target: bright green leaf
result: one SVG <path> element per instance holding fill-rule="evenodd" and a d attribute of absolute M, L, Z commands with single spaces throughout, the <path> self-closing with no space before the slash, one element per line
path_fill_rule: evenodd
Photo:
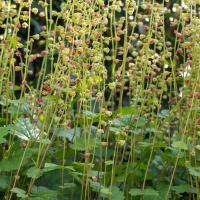
<path fill-rule="evenodd" d="M 109 161 L 105 161 L 105 165 L 113 165 L 114 163 L 114 161 L 112 160 L 107 160 Z"/>
<path fill-rule="evenodd" d="M 172 146 L 175 148 L 185 150 L 189 149 L 188 148 L 188 147 L 186 143 L 182 141 L 177 141 L 173 142 Z"/>
<path fill-rule="evenodd" d="M 40 177 L 42 174 L 42 170 L 38 168 L 34 167 L 32 167 L 29 169 L 28 170 L 26 174 L 29 178 L 35 178 L 35 179 Z"/>
<path fill-rule="evenodd" d="M 26 192 L 23 190 L 19 188 L 15 187 L 16 188 L 12 188 L 11 191 L 12 192 L 17 194 L 17 197 L 24 198 L 28 197 L 26 196 Z"/>

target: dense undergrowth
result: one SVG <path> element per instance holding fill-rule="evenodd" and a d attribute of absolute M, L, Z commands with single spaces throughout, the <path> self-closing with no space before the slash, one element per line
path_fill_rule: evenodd
<path fill-rule="evenodd" d="M 40 1 L 32 0 L 0 0 L 0 167 L 0 194 L 3 199 L 55 200 L 78 199 L 93 200 L 97 199 L 132 200 L 142 199 L 147 200 L 176 200 L 181 199 L 196 200 L 200 198 L 200 76 L 200 26 L 199 9 L 200 1 L 196 0 L 175 1 L 137 0 L 111 0 L 107 1 L 99 0 L 74 0 L 62 1 L 44 0 Z"/>

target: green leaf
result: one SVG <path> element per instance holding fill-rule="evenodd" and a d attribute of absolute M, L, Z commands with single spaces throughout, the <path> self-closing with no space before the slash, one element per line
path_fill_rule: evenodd
<path fill-rule="evenodd" d="M 78 128 L 57 128 L 56 130 L 56 134 L 58 137 L 62 137 L 67 138 L 71 143 L 73 140 L 74 136 L 77 136 L 75 137 L 80 138 L 81 132 L 81 131 L 80 127 L 76 127 Z"/>
<path fill-rule="evenodd" d="M 108 198 L 110 198 L 112 194 L 112 191 L 108 188 L 102 185 L 98 182 L 93 181 L 89 179 L 90 187 L 91 187 L 93 191 L 98 192 L 99 192 L 101 197 Z"/>
<path fill-rule="evenodd" d="M 200 167 L 195 167 L 189 166 L 188 168 L 189 172 L 191 175 L 196 177 L 200 177 Z"/>
<path fill-rule="evenodd" d="M 7 142 L 5 141 L 7 140 L 3 137 L 6 136 L 8 133 L 8 127 L 0 127 L 0 144 Z"/>
<path fill-rule="evenodd" d="M 82 138 L 77 138 L 75 139 L 73 144 L 71 146 L 72 149 L 82 151 L 87 150 L 85 149 L 91 150 L 98 146 L 98 140 L 95 138 L 91 137 L 90 140 L 91 141 L 86 143 L 84 139 Z"/>
<path fill-rule="evenodd" d="M 158 182 L 156 186 L 156 190 L 159 192 L 159 196 L 154 199 L 156 200 L 161 200 L 165 199 L 166 195 L 168 191 L 169 186 L 168 182 Z M 171 190 L 168 195 L 168 199 L 171 199 Z"/>
<path fill-rule="evenodd" d="M 182 185 L 174 186 L 173 185 L 172 190 L 176 192 L 175 193 L 179 194 L 187 192 L 185 193 L 197 193 L 197 189 L 193 187 L 189 186 L 191 185 L 184 184 L 186 185 Z"/>
<path fill-rule="evenodd" d="M 102 185 L 102 188 L 100 190 L 100 196 L 105 198 L 109 198 L 112 194 L 112 193 L 109 188 L 103 187 Z"/>
<path fill-rule="evenodd" d="M 18 169 L 18 168 L 20 164 L 21 158 L 17 157 L 13 157 L 13 158 L 6 159 L 1 161 L 0 164 L 0 171 L 6 171 L 4 172 L 9 171 L 10 171 Z"/>
<path fill-rule="evenodd" d="M 129 193 L 131 196 L 159 196 L 159 192 L 151 188 L 148 188 L 143 191 L 142 190 L 137 188 L 134 188 L 130 190 Z"/>
<path fill-rule="evenodd" d="M 193 107 L 191 110 L 200 112 L 200 107 Z"/>
<path fill-rule="evenodd" d="M 133 113 L 133 110 L 131 106 L 126 106 L 128 107 L 123 107 L 121 111 L 119 112 L 123 115 L 128 115 Z"/>
<path fill-rule="evenodd" d="M 88 118 L 92 118 L 90 119 L 94 118 L 97 118 L 98 116 L 98 114 L 90 111 L 83 111 L 83 116 L 87 117 Z"/>
<path fill-rule="evenodd" d="M 187 150 L 188 148 L 187 144 L 183 141 L 176 141 L 172 143 L 172 145 L 173 147 L 178 149 Z"/>
<path fill-rule="evenodd" d="M 11 129 L 11 134 L 13 134 L 22 139 L 23 140 L 27 140 L 25 141 L 31 140 L 35 140 L 39 141 L 40 131 L 38 128 L 39 127 L 34 126 L 31 122 L 29 118 L 25 118 L 21 117 L 22 118 L 17 119 L 15 123 L 15 125 L 10 127 Z"/>
<path fill-rule="evenodd" d="M 146 128 L 145 130 L 146 132 L 155 133 L 157 134 L 162 133 L 162 132 L 154 128 Z"/>
<path fill-rule="evenodd" d="M 7 135 L 8 133 L 8 127 L 0 127 L 0 137 L 3 137 Z"/>
<path fill-rule="evenodd" d="M 9 186 L 10 178 L 11 177 L 1 175 L 0 178 L 0 189 L 5 189 Z"/>
<path fill-rule="evenodd" d="M 57 191 L 48 189 L 48 188 L 41 186 L 35 187 L 37 186 L 33 186 L 30 197 L 29 196 L 29 200 L 37 200 L 35 199 L 40 200 L 40 199 L 43 200 L 48 200 L 52 198 L 55 198 L 57 195 Z"/>
<path fill-rule="evenodd" d="M 24 153 L 24 150 L 19 150 L 16 152 L 14 152 L 12 156 L 6 159 L 5 159 L 0 162 L 0 172 L 3 171 L 7 172 L 10 171 L 18 169 L 19 166 Z M 22 166 L 26 164 L 32 156 L 33 154 L 33 150 L 31 149 L 27 149 L 27 150 L 24 157 L 23 161 Z"/>
<path fill-rule="evenodd" d="M 32 167 L 29 169 L 28 170 L 26 174 L 29 178 L 35 178 L 35 179 L 39 178 L 42 174 L 42 170 L 38 168 L 34 167 Z"/>
<path fill-rule="evenodd" d="M 145 189 L 144 192 L 144 196 L 159 196 L 159 192 L 153 189 L 152 189 L 148 188 L 150 189 Z"/>
<path fill-rule="evenodd" d="M 113 186 L 112 189 L 112 193 L 111 200 L 124 200 L 125 198 L 124 194 L 117 186 Z"/>
<path fill-rule="evenodd" d="M 107 160 L 109 161 L 105 161 L 105 165 L 113 165 L 114 163 L 114 161 L 112 160 Z"/>
<path fill-rule="evenodd" d="M 139 196 L 144 194 L 142 190 L 140 189 L 134 188 L 130 190 L 129 193 L 131 196 Z"/>
<path fill-rule="evenodd" d="M 58 186 L 63 189 L 69 188 L 70 189 L 77 187 L 76 186 L 76 184 L 72 182 L 70 183 L 65 183 L 61 186 Z"/>
<path fill-rule="evenodd" d="M 13 90 L 16 91 L 20 91 L 21 89 L 21 87 L 17 85 L 14 85 L 14 86 Z"/>
<path fill-rule="evenodd" d="M 42 172 L 47 172 L 55 170 L 64 169 L 72 171 L 75 171 L 73 167 L 74 166 L 67 166 L 57 165 L 53 163 L 45 163 L 45 165 L 43 169 L 42 168 Z"/>
<path fill-rule="evenodd" d="M 4 138 L 0 137 L 0 144 L 6 143 L 8 141 Z"/>
<path fill-rule="evenodd" d="M 154 147 L 158 148 L 162 148 L 166 147 L 166 143 L 162 141 L 157 141 L 159 142 L 155 142 Z"/>
<path fill-rule="evenodd" d="M 12 188 L 11 191 L 12 192 L 17 194 L 17 197 L 24 198 L 28 197 L 27 196 L 25 191 L 19 188 L 15 187 L 16 188 Z"/>

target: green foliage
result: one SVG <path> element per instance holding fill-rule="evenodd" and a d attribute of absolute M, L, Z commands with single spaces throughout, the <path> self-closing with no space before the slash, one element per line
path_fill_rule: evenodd
<path fill-rule="evenodd" d="M 17 194 L 17 197 L 24 199 L 27 197 L 26 194 L 27 193 L 23 190 L 19 188 L 16 187 L 11 190 L 12 192 Z"/>
<path fill-rule="evenodd" d="M 0 127 L 0 144 L 5 143 L 6 143 L 6 139 L 4 138 L 7 134 L 8 136 L 8 132 L 10 130 L 6 127 Z"/>
<path fill-rule="evenodd" d="M 135 188 L 132 188 L 129 192 L 130 195 L 133 196 L 156 196 L 154 197 L 159 196 L 159 192 L 151 188 L 145 189 L 143 190 Z"/>

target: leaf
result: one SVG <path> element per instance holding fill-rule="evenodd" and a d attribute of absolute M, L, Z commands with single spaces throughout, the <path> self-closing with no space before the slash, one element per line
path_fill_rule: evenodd
<path fill-rule="evenodd" d="M 163 109 L 159 114 L 158 112 L 158 117 L 163 118 L 167 117 L 169 113 L 169 110 Z"/>
<path fill-rule="evenodd" d="M 43 169 L 42 170 L 43 172 L 47 172 L 55 170 L 64 169 L 72 171 L 75 171 L 73 167 L 74 166 L 67 166 L 57 165 L 53 163 L 45 163 L 45 165 Z"/>
<path fill-rule="evenodd" d="M 7 142 L 5 141 L 7 140 L 3 137 L 6 136 L 8 133 L 8 127 L 0 127 L 0 144 Z"/>
<path fill-rule="evenodd" d="M 13 157 L 13 158 L 6 159 L 1 161 L 0 164 L 0 171 L 4 171 L 6 172 L 18 169 L 18 168 L 20 164 L 21 158 L 17 157 Z"/>
<path fill-rule="evenodd" d="M 127 126 L 129 123 L 131 119 L 131 115 L 123 115 L 118 118 L 113 119 L 112 121 L 112 125 L 116 127 L 120 127 Z"/>
<path fill-rule="evenodd" d="M 142 190 L 137 188 L 134 188 L 130 190 L 129 193 L 131 196 L 144 196 L 142 195 L 147 196 L 159 196 L 159 192 L 151 188 L 148 188 L 143 191 Z"/>
<path fill-rule="evenodd" d="M 186 184 L 184 185 L 173 186 L 172 189 L 174 191 L 178 194 L 185 193 L 185 192 L 188 193 L 197 193 L 197 189 L 193 187 L 192 187 L 189 185 Z"/>
<path fill-rule="evenodd" d="M 14 85 L 14 86 L 13 90 L 16 91 L 20 91 L 21 89 L 21 87 L 17 85 Z"/>
<path fill-rule="evenodd" d="M 5 138 L 1 137 L 0 138 L 0 144 L 6 143 L 7 141 Z"/>
<path fill-rule="evenodd" d="M 187 144 L 185 142 L 181 141 L 176 141 L 172 143 L 172 145 L 173 147 L 178 149 L 187 150 L 188 148 Z"/>
<path fill-rule="evenodd" d="M 144 194 L 142 190 L 140 189 L 134 188 L 130 190 L 129 193 L 131 196 L 139 196 Z"/>
<path fill-rule="evenodd" d="M 8 158 L 1 161 L 0 164 L 0 172 L 3 171 L 7 172 L 10 171 L 18 169 L 19 166 L 24 153 L 24 150 L 19 150 L 16 152 L 14 152 L 12 156 Z M 25 156 L 23 160 L 22 166 L 26 164 L 32 156 L 33 154 L 33 150 L 31 149 L 27 149 L 26 154 L 25 152 Z"/>
<path fill-rule="evenodd" d="M 70 189 L 77 187 L 76 186 L 76 184 L 72 182 L 73 183 L 64 183 L 64 185 L 60 186 L 59 187 L 63 189 L 69 188 Z"/>
<path fill-rule="evenodd" d="M 4 118 L 0 118 L 0 126 L 6 125 L 6 119 Z"/>
<path fill-rule="evenodd" d="M 17 197 L 24 198 L 28 197 L 27 196 L 25 191 L 19 188 L 15 187 L 16 188 L 12 188 L 11 191 L 12 192 L 17 194 Z"/>
<path fill-rule="evenodd" d="M 112 189 L 112 193 L 111 200 L 124 200 L 125 198 L 124 194 L 117 186 L 113 186 Z"/>
<path fill-rule="evenodd" d="M 148 188 L 150 189 L 145 189 L 144 192 L 144 196 L 159 196 L 159 192 L 153 189 L 152 189 Z"/>
<path fill-rule="evenodd" d="M 166 195 L 167 194 L 169 185 L 168 182 L 158 182 L 156 186 L 156 190 L 159 192 L 159 196 L 154 199 L 156 200 L 161 200 L 165 199 Z M 168 195 L 168 199 L 171 199 L 171 190 Z"/>
<path fill-rule="evenodd" d="M 72 143 L 71 148 L 75 150 L 84 151 L 85 149 L 90 150 L 94 149 L 95 146 L 96 148 L 98 144 L 96 143 L 98 142 L 97 139 L 98 138 L 95 138 L 91 137 L 89 141 L 91 142 L 88 143 L 87 144 L 83 138 L 77 138 L 75 139 L 73 145 Z"/>
<path fill-rule="evenodd" d="M 10 178 L 11 177 L 1 175 L 0 178 L 0 189 L 5 189 L 9 186 Z"/>
<path fill-rule="evenodd" d="M 0 105 L 5 106 L 6 106 L 6 99 L 4 98 L 3 97 L 1 101 L 0 99 Z"/>
<path fill-rule="evenodd" d="M 29 178 L 35 178 L 35 179 L 39 178 L 42 174 L 42 170 L 38 168 L 34 167 L 32 167 L 29 169 L 28 170 L 26 174 Z"/>
<path fill-rule="evenodd" d="M 44 200 L 48 200 L 52 198 L 57 196 L 57 191 L 48 189 L 48 188 L 41 186 L 33 186 L 29 200 L 37 200 L 35 199 L 40 200 L 38 199 Z"/>
<path fill-rule="evenodd" d="M 151 147 L 152 145 L 152 143 L 146 142 L 138 142 L 138 145 L 142 146 L 143 148 L 147 147 Z"/>
<path fill-rule="evenodd" d="M 14 126 L 11 126 L 11 134 L 13 134 L 22 139 L 23 140 L 27 140 L 25 141 L 31 140 L 35 140 L 39 141 L 40 130 L 39 130 L 37 126 L 34 126 L 31 122 L 29 118 L 25 118 L 21 117 L 22 118 L 17 119 Z"/>
<path fill-rule="evenodd" d="M 107 188 L 99 183 L 100 182 L 91 181 L 93 180 L 89 179 L 90 187 L 91 187 L 93 191 L 98 192 L 99 192 L 101 197 L 108 198 L 110 198 L 112 194 L 112 193 L 109 188 Z"/>
<path fill-rule="evenodd" d="M 129 115 L 133 113 L 133 110 L 131 106 L 125 106 L 127 107 L 123 107 L 121 111 L 120 111 L 122 115 Z"/>
<path fill-rule="evenodd" d="M 188 166 L 189 173 L 194 176 L 196 177 L 200 177 L 200 167 L 196 167 Z"/>
<path fill-rule="evenodd" d="M 155 133 L 157 134 L 162 133 L 162 132 L 154 128 L 146 128 L 145 130 L 146 132 Z"/>
<path fill-rule="evenodd" d="M 114 161 L 112 160 L 107 160 L 109 161 L 105 161 L 105 165 L 113 165 L 114 163 Z"/>
<path fill-rule="evenodd" d="M 8 127 L 0 127 L 0 137 L 3 137 L 7 135 L 8 133 L 8 129 L 9 131 Z"/>
<path fill-rule="evenodd" d="M 105 198 L 109 198 L 112 194 L 112 193 L 109 188 L 103 187 L 102 185 L 102 188 L 100 190 L 100 196 Z"/>
<path fill-rule="evenodd" d="M 80 127 L 75 128 L 77 129 L 73 128 L 57 128 L 56 130 L 56 134 L 58 137 L 62 137 L 67 138 L 71 143 L 73 140 L 74 136 L 77 136 L 75 137 L 80 138 L 81 132 L 81 131 Z"/>
<path fill-rule="evenodd" d="M 158 148 L 162 148 L 166 147 L 166 143 L 162 141 L 159 141 L 154 143 L 154 147 Z"/>
<path fill-rule="evenodd" d="M 90 111 L 83 111 L 83 116 L 84 116 L 91 119 L 93 118 L 97 118 L 98 116 L 98 114 Z"/>
<path fill-rule="evenodd" d="M 191 110 L 195 111 L 200 112 L 200 107 L 193 107 Z"/>

